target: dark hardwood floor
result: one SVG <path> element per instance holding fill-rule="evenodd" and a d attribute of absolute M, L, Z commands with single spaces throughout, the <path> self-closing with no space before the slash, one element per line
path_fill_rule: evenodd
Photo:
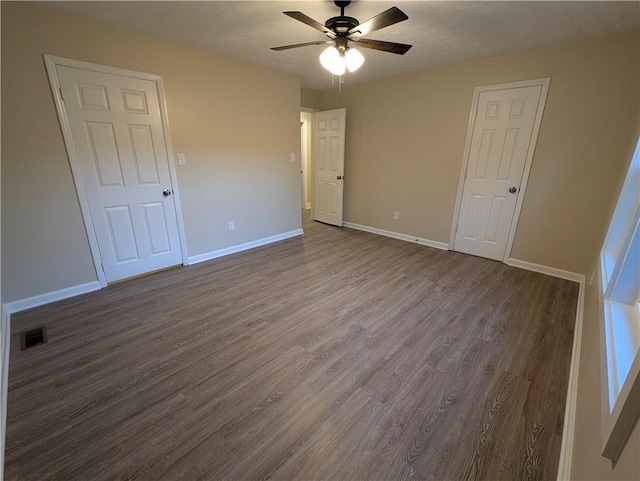
<path fill-rule="evenodd" d="M 344 228 L 336 228 L 304 220 L 305 236 L 204 263 L 166 271 L 13 316 L 5 474 L 7 480 L 393 480 L 497 480 L 556 479 L 578 291 L 578 284 L 462 254 L 442 251 Z M 48 328 L 49 343 L 20 352 L 19 332 L 42 324 Z"/>

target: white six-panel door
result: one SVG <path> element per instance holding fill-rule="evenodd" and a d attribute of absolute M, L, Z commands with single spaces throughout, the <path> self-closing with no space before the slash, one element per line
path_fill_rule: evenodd
<path fill-rule="evenodd" d="M 58 65 L 56 70 L 78 161 L 107 282 L 111 282 L 179 264 L 182 260 L 176 214 L 157 89 L 153 81 Z"/>
<path fill-rule="evenodd" d="M 454 243 L 454 250 L 498 260 L 503 260 L 523 176 L 526 160 L 531 143 L 542 86 L 535 86 L 480 92 L 476 115 L 474 120 L 467 166 Z"/>
<path fill-rule="evenodd" d="M 346 108 L 314 113 L 313 127 L 314 131 L 314 201 L 313 205 L 314 219 L 326 223 L 338 226 L 343 226 L 343 190 Z"/>

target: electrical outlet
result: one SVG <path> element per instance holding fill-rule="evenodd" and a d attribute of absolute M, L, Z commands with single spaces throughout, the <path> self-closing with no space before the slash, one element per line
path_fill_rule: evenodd
<path fill-rule="evenodd" d="M 233 221 L 228 221 L 228 227 L 229 231 L 233 231 L 235 228 L 235 222 Z"/>
<path fill-rule="evenodd" d="M 393 216 L 394 220 L 399 220 L 399 211 L 394 211 L 394 212 Z"/>

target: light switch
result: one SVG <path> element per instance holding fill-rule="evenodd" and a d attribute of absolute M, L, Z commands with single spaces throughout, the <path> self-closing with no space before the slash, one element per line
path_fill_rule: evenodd
<path fill-rule="evenodd" d="M 291 162 L 295 162 L 296 160 L 296 154 L 291 152 L 290 157 Z"/>
<path fill-rule="evenodd" d="M 186 165 L 186 157 L 184 153 L 178 153 L 177 155 L 178 165 Z"/>

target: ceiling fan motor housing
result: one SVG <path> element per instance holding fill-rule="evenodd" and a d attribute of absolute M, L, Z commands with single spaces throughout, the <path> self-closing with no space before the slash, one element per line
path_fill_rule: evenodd
<path fill-rule="evenodd" d="M 403 55 L 410 49 L 411 45 L 364 38 L 362 36 L 381 29 L 398 23 L 407 20 L 408 16 L 397 7 L 391 7 L 361 24 L 357 19 L 344 14 L 344 9 L 352 2 L 348 1 L 335 1 L 336 6 L 340 8 L 340 15 L 330 18 L 323 24 L 299 11 L 285 11 L 284 14 L 313 28 L 325 34 L 330 40 L 326 41 L 315 41 L 277 47 L 272 47 L 272 50 L 286 50 L 300 47 L 320 45 L 331 43 L 339 50 L 341 55 L 347 55 L 348 41 L 354 41 L 360 47 Z M 358 53 L 354 48 L 353 52 Z"/>
<path fill-rule="evenodd" d="M 328 19 L 325 23 L 325 27 L 326 27 L 334 32 L 338 35 L 344 35 L 346 36 L 351 29 L 359 25 L 359 21 L 355 18 L 347 16 L 338 16 Z"/>

